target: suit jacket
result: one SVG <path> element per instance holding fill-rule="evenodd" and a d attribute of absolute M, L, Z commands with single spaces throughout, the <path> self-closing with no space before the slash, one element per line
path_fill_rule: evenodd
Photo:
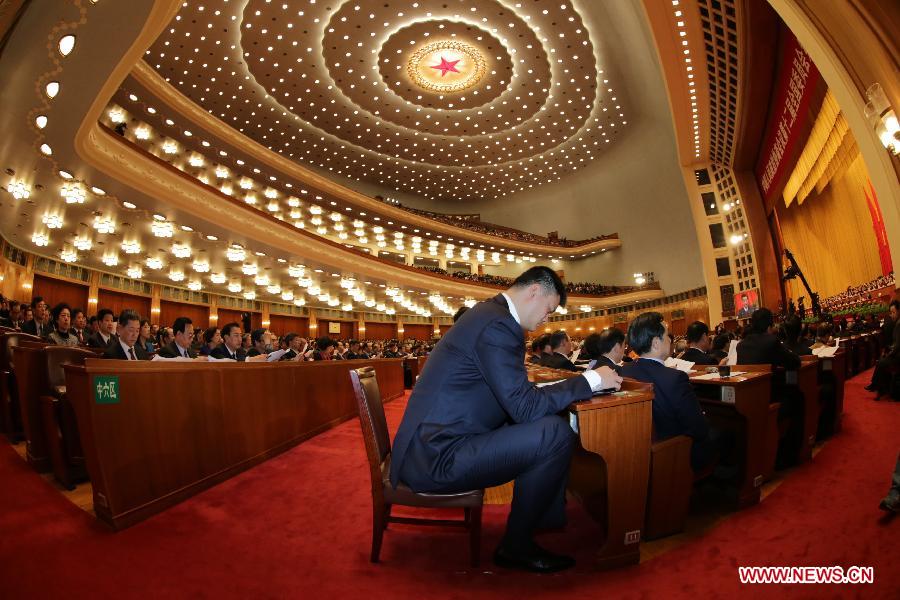
<path fill-rule="evenodd" d="M 697 441 L 705 441 L 709 435 L 709 427 L 688 376 L 685 372 L 664 365 L 651 359 L 640 359 L 622 367 L 622 376 L 653 384 L 654 394 L 652 405 L 652 415 L 656 438 L 664 439 L 679 435 L 686 435 Z"/>
<path fill-rule="evenodd" d="M 25 333 L 41 337 L 46 337 L 51 333 L 52 329 L 51 325 L 49 323 L 40 325 L 33 319 L 24 323 L 21 328 L 22 333 Z"/>
<path fill-rule="evenodd" d="M 174 341 L 169 344 L 158 351 L 158 355 L 163 358 L 175 358 L 182 356 Z M 196 354 L 189 347 L 186 351 L 189 358 L 196 358 Z"/>
<path fill-rule="evenodd" d="M 441 485 L 441 466 L 453 461 L 456 442 L 463 438 L 493 431 L 509 423 L 529 423 L 560 411 L 574 401 L 591 397 L 591 387 L 585 377 L 577 376 L 552 386 L 538 387 L 528 381 L 524 360 L 524 331 L 511 314 L 506 299 L 500 294 L 469 309 L 435 346 L 414 387 L 393 444 L 390 479 L 396 488 L 410 445 L 418 444 L 417 463 L 409 467 L 425 479 Z"/>
<path fill-rule="evenodd" d="M 122 346 L 117 339 L 108 346 L 102 356 L 102 357 L 107 359 L 130 360 Z M 150 357 L 144 349 L 137 342 L 134 347 L 135 354 L 138 360 L 150 360 Z"/>
<path fill-rule="evenodd" d="M 573 371 L 580 371 L 567 357 L 559 353 L 553 352 L 554 353 L 542 355 L 540 365 L 551 368 Z"/>
<path fill-rule="evenodd" d="M 297 353 L 292 349 L 288 349 L 282 356 L 279 360 L 282 361 L 289 361 L 294 359 L 297 355 Z"/>
<path fill-rule="evenodd" d="M 749 334 L 737 344 L 737 364 L 769 364 L 791 370 L 798 369 L 801 365 L 801 360 L 796 354 L 792 352 L 773 334 L 764 333 L 760 334 Z"/>
<path fill-rule="evenodd" d="M 614 370 L 617 374 L 621 375 L 623 367 L 615 363 L 607 356 L 601 355 L 595 359 L 596 361 L 593 367 L 595 369 L 599 367 L 606 366 Z"/>
<path fill-rule="evenodd" d="M 87 339 L 87 344 L 89 347 L 100 348 L 106 348 L 114 342 L 117 341 L 117 337 L 115 334 L 111 335 L 109 343 L 104 342 L 99 332 L 90 335 Z"/>
<path fill-rule="evenodd" d="M 682 355 L 680 359 L 702 365 L 717 365 L 719 361 L 705 352 L 693 347 L 689 347 Z"/>
<path fill-rule="evenodd" d="M 223 343 L 211 350 L 209 356 L 218 359 L 229 359 L 233 358 L 238 361 L 245 361 L 247 356 L 242 348 L 239 347 L 234 358 L 230 351 L 224 343 Z"/>

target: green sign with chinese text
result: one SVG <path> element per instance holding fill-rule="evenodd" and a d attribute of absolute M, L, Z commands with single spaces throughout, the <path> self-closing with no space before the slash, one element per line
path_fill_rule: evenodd
<path fill-rule="evenodd" d="M 94 393 L 95 403 L 100 404 L 112 404 L 120 402 L 119 383 L 119 376 L 104 375 L 104 376 L 94 376 Z"/>

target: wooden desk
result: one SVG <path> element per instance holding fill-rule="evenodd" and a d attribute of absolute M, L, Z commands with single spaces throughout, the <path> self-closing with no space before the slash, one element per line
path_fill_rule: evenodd
<path fill-rule="evenodd" d="M 404 359 L 404 366 L 410 371 L 412 383 L 410 387 L 414 387 L 417 378 L 424 366 L 428 356 L 419 356 L 421 357 L 408 358 Z"/>
<path fill-rule="evenodd" d="M 812 459 L 812 449 L 815 444 L 818 425 L 819 411 L 818 357 L 813 356 L 801 356 L 802 363 L 800 369 L 795 371 L 786 371 L 785 376 L 787 385 L 796 385 L 803 396 L 803 435 L 797 458 L 799 464 Z"/>
<path fill-rule="evenodd" d="M 640 544 L 645 517 L 647 493 L 649 478 L 652 423 L 652 385 L 625 379 L 620 393 L 597 397 L 572 404 L 568 410 L 578 430 L 580 445 L 573 454 L 568 490 L 579 499 L 591 517 L 605 528 L 606 536 L 597 553 L 597 564 L 601 569 L 639 563 L 640 557 Z M 552 381 L 579 376 L 581 374 L 542 367 L 528 366 L 529 378 L 532 382 Z"/>
<path fill-rule="evenodd" d="M 846 372 L 847 352 L 843 349 L 839 349 L 832 358 L 821 358 L 819 361 L 821 377 L 824 381 L 830 379 L 834 389 L 835 410 L 833 428 L 833 433 L 838 433 L 841 429 L 844 393 L 844 385 L 846 381 Z"/>
<path fill-rule="evenodd" d="M 698 372 L 690 378 L 709 418 L 718 425 L 733 429 L 736 415 L 741 423 L 741 431 L 737 431 L 737 441 L 743 449 L 741 477 L 738 484 L 738 507 L 744 507 L 758 503 L 760 498 L 760 488 L 767 474 L 773 470 L 778 438 L 771 435 L 769 423 L 772 376 L 771 372 L 755 371 L 741 375 L 724 378 L 696 379 L 703 372 Z M 730 368 L 735 371 L 743 371 L 750 367 L 737 365 Z"/>
<path fill-rule="evenodd" d="M 27 345 L 23 343 L 14 349 L 12 360 L 15 368 L 17 391 L 21 417 L 26 441 L 26 459 L 39 473 L 51 470 L 51 464 L 48 443 L 41 413 L 39 400 L 40 396 L 48 393 L 47 384 L 48 380 L 46 358 L 43 348 Z"/>
<path fill-rule="evenodd" d="M 75 409 L 87 467 L 93 486 L 95 512 L 99 518 L 116 529 L 128 527 L 358 414 L 348 370 L 359 366 L 374 365 L 383 399 L 387 400 L 403 395 L 403 372 L 401 359 L 266 363 L 143 362 L 88 359 L 84 366 L 65 365 L 67 394 Z M 97 397 L 97 386 L 116 378 L 116 385 L 100 388 L 117 394 Z"/>
<path fill-rule="evenodd" d="M 570 474 L 569 488 L 582 502 L 589 514 L 606 528 L 606 539 L 596 554 L 599 568 L 609 568 L 640 563 L 640 544 L 645 518 L 650 465 L 650 453 L 652 429 L 652 385 L 625 379 L 620 392 L 573 404 L 569 411 L 576 418 L 581 449 L 575 453 Z M 605 463 L 605 486 L 602 480 L 603 463 Z"/>

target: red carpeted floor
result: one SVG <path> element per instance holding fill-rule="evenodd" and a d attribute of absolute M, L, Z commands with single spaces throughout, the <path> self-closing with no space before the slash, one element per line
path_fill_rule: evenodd
<path fill-rule="evenodd" d="M 606 573 L 590 569 L 590 548 L 599 533 L 576 504 L 569 503 L 570 524 L 566 531 L 541 537 L 547 547 L 575 553 L 580 563 L 574 571 L 546 577 L 492 569 L 489 558 L 503 528 L 507 506 L 487 506 L 484 519 L 483 569 L 468 569 L 467 536 L 454 532 L 395 525 L 386 533 L 381 565 L 368 563 L 371 515 L 368 475 L 358 422 L 351 421 L 126 531 L 114 534 L 69 502 L 37 475 L 5 444 L 0 452 L 0 598 L 93 597 L 190 597 L 453 598 L 534 596 L 644 598 L 694 597 L 730 598 L 762 593 L 783 597 L 831 598 L 835 597 L 900 598 L 900 520 L 883 517 L 876 505 L 887 489 L 900 445 L 900 403 L 875 402 L 861 388 L 868 380 L 868 372 L 847 383 L 844 431 L 822 449 L 811 463 L 797 469 L 762 505 L 736 513 L 710 532 L 641 565 Z M 737 565 L 874 565 L 875 585 L 740 586 Z M 389 421 L 396 428 L 404 402 L 389 404 Z"/>

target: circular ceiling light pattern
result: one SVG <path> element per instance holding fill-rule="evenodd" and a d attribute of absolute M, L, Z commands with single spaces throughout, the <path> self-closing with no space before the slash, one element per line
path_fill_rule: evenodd
<path fill-rule="evenodd" d="M 476 49 L 466 43 L 455 41 L 444 41 L 427 44 L 414 53 L 407 63 L 407 71 L 411 79 L 420 87 L 429 91 L 442 94 L 462 92 L 476 85 L 483 77 L 486 69 L 484 57 Z"/>
<path fill-rule="evenodd" d="M 606 65 L 598 65 L 593 40 L 606 36 L 601 21 L 584 22 L 574 1 L 512 4 L 495 0 L 467 0 L 466 4 L 434 0 L 421 0 L 411 3 L 314 2 L 298 4 L 250 0 L 207 11 L 195 3 L 184 3 L 175 22 L 156 41 L 144 58 L 170 85 L 238 132 L 283 157 L 313 168 L 342 183 L 359 181 L 389 192 L 395 190 L 437 200 L 488 200 L 561 180 L 563 176 L 588 165 L 610 148 L 626 124 L 624 99 L 617 99 Z M 486 62 L 484 75 L 464 91 L 445 93 L 431 92 L 415 83 L 408 72 L 409 58 L 423 47 L 441 41 L 458 41 L 475 49 Z M 177 133 L 172 135 L 187 150 L 202 152 L 200 145 Z M 167 131 L 160 115 L 147 115 L 146 121 L 160 131 Z M 122 87 L 114 100 L 127 108 L 130 89 Z"/>
<path fill-rule="evenodd" d="M 380 110 L 384 117 L 398 125 L 415 129 L 438 134 L 475 135 L 482 133 L 474 127 L 473 119 L 499 119 L 505 115 L 528 118 L 541 107 L 543 94 L 529 97 L 530 101 L 523 106 L 516 102 L 510 84 L 516 76 L 510 50 L 495 36 L 486 30 L 468 23 L 445 20 L 422 20 L 414 23 L 391 34 L 376 51 L 378 72 L 391 102 L 405 101 L 428 110 L 429 118 L 405 119 L 414 112 L 408 105 L 399 114 L 370 101 L 365 94 L 349 89 L 342 74 L 334 73 L 335 81 L 360 107 L 373 112 Z M 545 80 L 549 80 L 550 71 L 546 56 L 538 39 L 529 32 L 522 36 L 532 48 L 539 48 L 529 69 Z M 480 62 L 484 62 L 484 72 L 470 70 Z M 456 89 L 451 84 L 467 80 L 464 88 Z M 479 107 L 488 107 L 489 114 L 472 110 Z M 520 76 L 517 82 L 520 87 L 528 81 Z M 336 63 L 341 57 L 329 57 Z M 496 100 L 497 107 L 489 107 Z M 505 108 L 498 114 L 498 106 Z"/>

